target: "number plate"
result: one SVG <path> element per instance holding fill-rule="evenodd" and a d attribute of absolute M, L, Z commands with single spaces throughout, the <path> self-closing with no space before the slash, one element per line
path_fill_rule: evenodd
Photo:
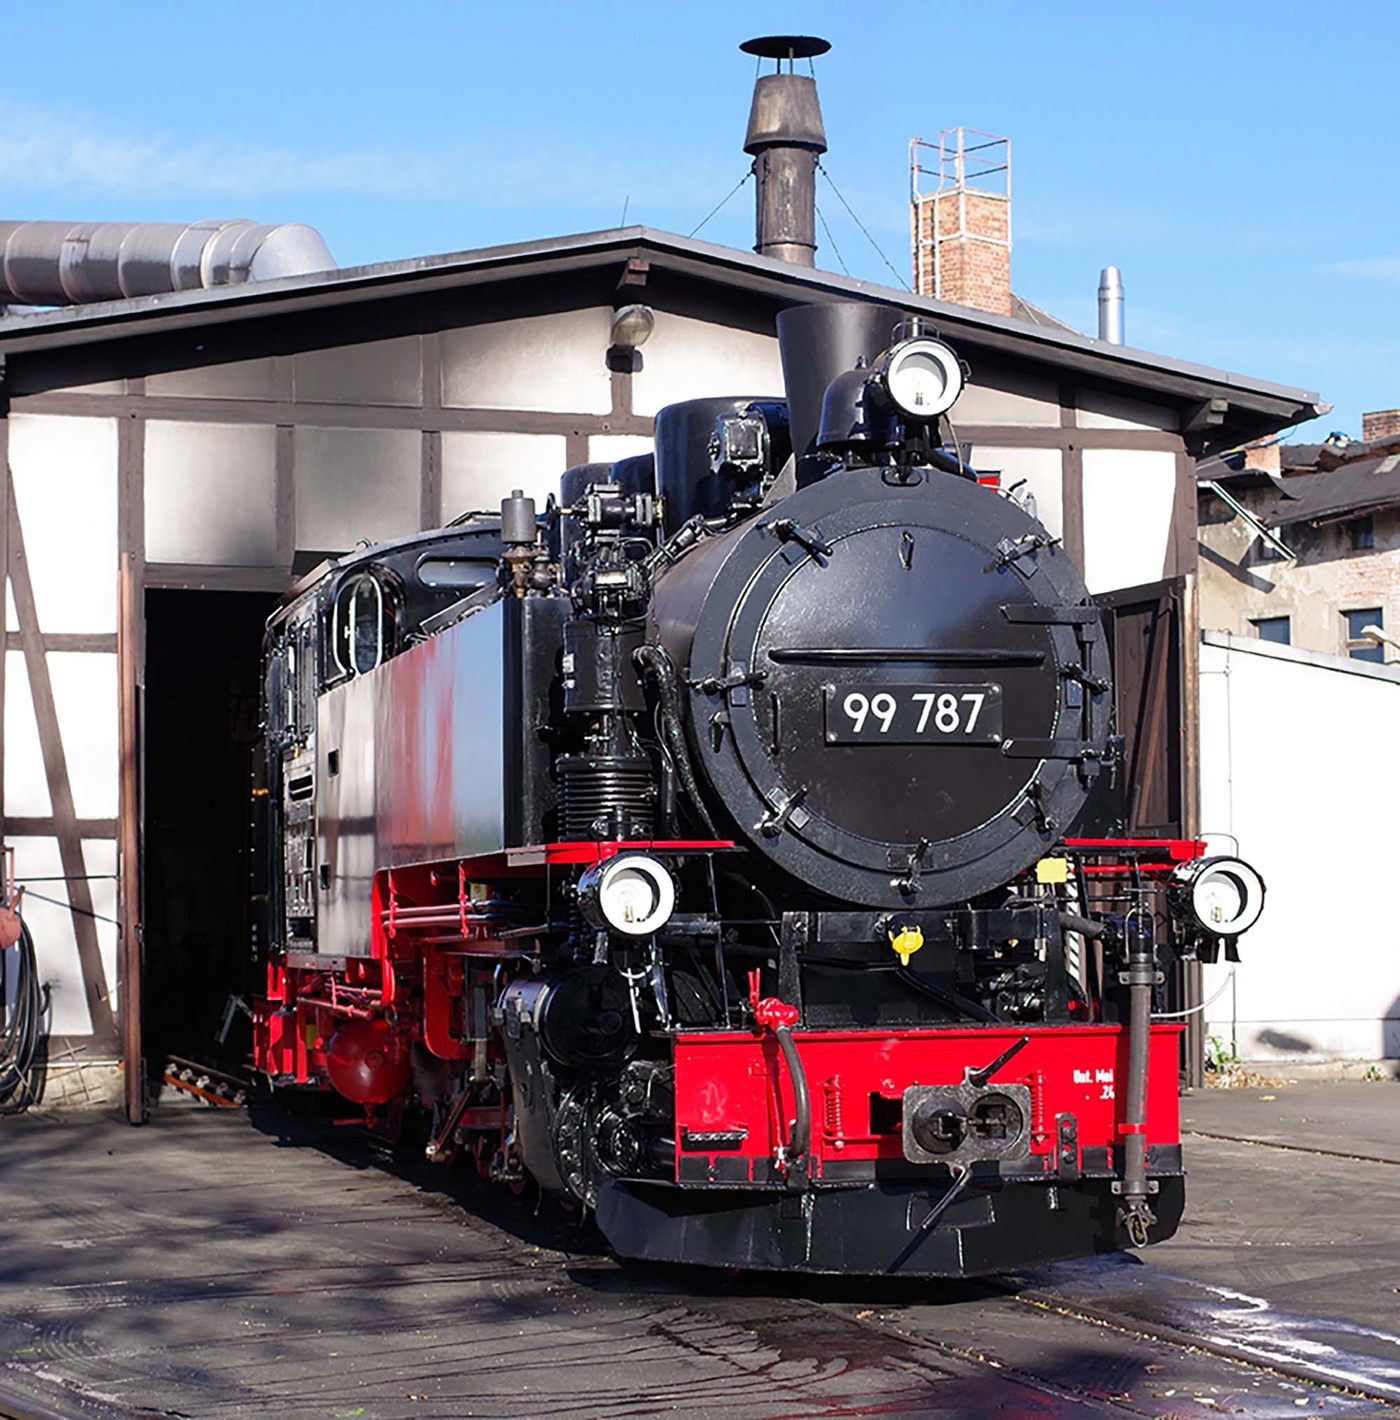
<path fill-rule="evenodd" d="M 825 736 L 827 743 L 844 744 L 896 743 L 905 744 L 950 742 L 998 744 L 1002 738 L 1002 687 L 996 683 L 925 685 L 846 685 L 825 687 Z"/>

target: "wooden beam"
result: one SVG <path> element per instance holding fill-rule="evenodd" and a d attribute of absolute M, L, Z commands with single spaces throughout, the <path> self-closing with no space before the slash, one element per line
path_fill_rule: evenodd
<path fill-rule="evenodd" d="M 57 392 L 27 396 L 15 402 L 15 412 L 124 418 L 131 417 L 231 424 L 305 425 L 324 428 L 425 429 L 521 433 L 652 433 L 653 421 L 645 416 L 566 412 L 446 407 L 437 409 L 408 406 L 297 403 L 286 401 L 245 400 Z"/>
<path fill-rule="evenodd" d="M 129 551 L 122 553 L 119 586 L 119 737 L 120 773 L 118 857 L 119 871 L 119 965 L 125 1109 L 129 1124 L 144 1124 L 148 1117 L 143 1036 L 143 962 L 141 908 L 139 757 L 139 671 L 140 579 L 138 555 Z"/>
<path fill-rule="evenodd" d="M 5 818 L 5 830 L 9 837 L 57 837 L 59 832 L 59 821 L 53 816 L 12 816 Z M 79 818 L 74 821 L 80 840 L 113 839 L 117 838 L 117 818 Z"/>
<path fill-rule="evenodd" d="M 1230 406 L 1226 399 L 1217 397 L 1203 400 L 1190 409 L 1183 425 L 1183 433 L 1200 433 L 1223 425 Z"/>
<path fill-rule="evenodd" d="M 41 636 L 43 649 L 47 652 L 113 654 L 117 652 L 117 636 L 113 633 L 48 633 Z M 6 631 L 5 650 L 20 651 L 24 648 L 23 636 L 17 631 Z"/>
<path fill-rule="evenodd" d="M 1066 447 L 1062 461 L 1062 525 L 1061 534 L 1065 550 L 1076 567 L 1083 569 L 1085 551 L 1083 464 L 1081 447 L 1076 443 Z"/>

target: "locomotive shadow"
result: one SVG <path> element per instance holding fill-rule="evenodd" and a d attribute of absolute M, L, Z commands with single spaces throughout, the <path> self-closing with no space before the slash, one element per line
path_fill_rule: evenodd
<path fill-rule="evenodd" d="M 539 1193 L 533 1184 L 520 1194 L 480 1178 L 464 1164 L 434 1165 L 425 1161 L 422 1144 L 416 1136 L 397 1145 L 363 1127 L 335 1123 L 327 1115 L 294 1115 L 263 1095 L 256 1095 L 249 1099 L 248 1116 L 253 1129 L 274 1139 L 278 1147 L 315 1150 L 352 1169 L 383 1171 L 413 1185 L 429 1202 L 456 1209 L 503 1232 L 526 1247 L 545 1249 L 571 1256 L 606 1258 L 611 1256 L 607 1243 L 587 1216 L 569 1212 Z"/>
<path fill-rule="evenodd" d="M 949 1305 L 1006 1296 L 1026 1284 L 1010 1275 L 977 1279 L 822 1274 L 749 1270 L 731 1271 L 693 1264 L 665 1263 L 617 1258 L 590 1216 L 582 1212 L 569 1212 L 532 1185 L 521 1195 L 481 1179 L 463 1165 L 428 1165 L 418 1144 L 397 1146 L 363 1128 L 336 1124 L 326 1117 L 292 1115 L 270 1100 L 256 1095 L 248 1104 L 251 1127 L 274 1139 L 279 1147 L 313 1149 L 350 1168 L 381 1170 L 412 1184 L 429 1200 L 453 1208 L 502 1232 L 521 1245 L 564 1254 L 566 1274 L 581 1287 L 595 1292 L 715 1298 L 723 1295 L 798 1300 L 831 1305 Z"/>
<path fill-rule="evenodd" d="M 1005 1297 L 1014 1288 L 1011 1280 L 993 1277 L 965 1279 L 754 1271 L 730 1271 L 690 1264 L 664 1263 L 614 1258 L 612 1268 L 601 1269 L 585 1265 L 568 1267 L 568 1274 L 578 1285 L 599 1292 L 619 1292 L 713 1298 L 723 1296 L 801 1300 L 823 1305 L 889 1307 L 954 1305 Z"/>

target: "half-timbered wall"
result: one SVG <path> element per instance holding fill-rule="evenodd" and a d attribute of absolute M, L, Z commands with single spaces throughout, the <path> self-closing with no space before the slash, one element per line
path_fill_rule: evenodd
<path fill-rule="evenodd" d="M 33 885 L 27 906 L 51 992 L 54 1057 L 116 1058 L 118 918 L 117 865 L 122 774 L 118 708 L 119 574 L 125 567 L 136 610 L 144 587 L 279 591 L 322 556 L 438 524 L 470 509 L 492 508 L 514 487 L 544 500 L 565 467 L 648 450 L 655 411 L 681 398 L 721 394 L 779 395 L 783 387 L 771 311 L 665 302 L 664 293 L 636 293 L 657 308 L 656 328 L 633 375 L 609 370 L 606 358 L 614 296 L 607 290 L 581 294 L 535 292 L 469 308 L 451 298 L 356 316 L 316 314 L 183 332 L 163 339 L 11 361 L 6 388 L 8 587 L 3 696 L 3 836 L 17 846 L 19 875 Z M 1179 574 L 1194 567 L 1194 484 L 1170 410 L 1068 385 L 1056 374 L 974 363 L 973 382 L 957 411 L 957 432 L 978 466 L 1001 471 L 1083 566 L 1096 593 Z M 129 663 L 140 668 L 142 627 L 133 614 Z"/>

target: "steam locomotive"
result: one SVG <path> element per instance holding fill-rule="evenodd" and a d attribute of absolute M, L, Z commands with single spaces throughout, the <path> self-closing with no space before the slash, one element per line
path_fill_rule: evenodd
<path fill-rule="evenodd" d="M 347 556 L 294 589 L 267 627 L 265 681 L 264 997 L 255 1004 L 255 1060 L 276 1087 L 331 1088 L 388 1127 L 415 1110 L 430 1118 L 429 1158 L 465 1157 L 486 1176 L 584 1205 L 623 1257 L 797 1271 L 968 1276 L 1168 1238 L 1184 1206 L 1177 1102 L 1179 1025 L 1152 1021 L 1166 964 L 1233 946 L 1263 907 L 1263 882 L 1242 860 L 1204 856 L 1204 843 L 1112 838 L 1121 744 L 1114 732 L 1111 649 L 1101 615 L 1057 538 L 962 459 L 947 418 L 967 373 L 949 345 L 887 306 L 835 303 L 789 309 L 778 320 L 788 399 L 693 399 L 657 416 L 655 454 L 570 469 L 546 510 L 515 493 L 494 513 Z"/>

